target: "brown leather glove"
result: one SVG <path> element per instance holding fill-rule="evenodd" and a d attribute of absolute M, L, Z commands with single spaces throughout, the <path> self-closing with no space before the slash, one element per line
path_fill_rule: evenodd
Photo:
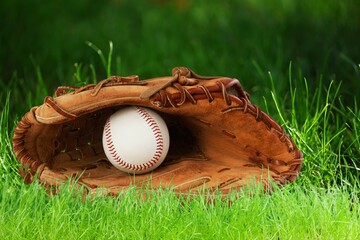
<path fill-rule="evenodd" d="M 46 186 L 55 186 L 71 178 L 77 178 L 77 184 L 85 186 L 91 193 L 101 188 L 113 195 L 132 185 L 149 185 L 154 188 L 169 187 L 180 193 L 189 192 L 196 193 L 199 187 L 212 191 L 220 190 L 225 196 L 232 190 L 237 190 L 255 180 L 266 187 L 270 178 L 280 185 L 294 181 L 300 171 L 302 163 L 302 154 L 280 126 L 270 117 L 250 102 L 249 96 L 243 89 L 237 79 L 225 77 L 207 77 L 201 76 L 186 68 L 180 67 L 173 69 L 171 76 L 139 81 L 137 76 L 123 77 L 115 76 L 95 84 L 90 84 L 80 87 L 58 87 L 54 98 L 47 96 L 43 105 L 31 109 L 18 124 L 13 137 L 13 148 L 18 160 L 22 165 L 20 172 L 26 183 L 30 183 L 35 177 Z M 105 122 L 110 115 L 126 105 L 134 105 L 152 108 L 163 117 L 168 126 L 170 134 L 170 149 L 165 161 L 152 172 L 135 176 L 121 171 L 112 166 L 105 156 L 102 145 L 102 135 Z"/>

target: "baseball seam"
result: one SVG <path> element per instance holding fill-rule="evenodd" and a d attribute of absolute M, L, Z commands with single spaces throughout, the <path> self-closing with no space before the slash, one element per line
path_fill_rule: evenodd
<path fill-rule="evenodd" d="M 146 163 L 142 164 L 133 164 L 125 162 L 119 155 L 116 150 L 114 144 L 111 129 L 110 116 L 106 122 L 104 132 L 105 130 L 106 145 L 114 161 L 124 168 L 135 171 L 140 171 L 145 170 L 155 165 L 159 160 L 163 152 L 164 147 L 162 134 L 160 128 L 156 122 L 146 110 L 140 107 L 136 107 L 136 111 L 145 121 L 152 131 L 155 137 L 156 143 L 156 150 L 151 160 Z"/>

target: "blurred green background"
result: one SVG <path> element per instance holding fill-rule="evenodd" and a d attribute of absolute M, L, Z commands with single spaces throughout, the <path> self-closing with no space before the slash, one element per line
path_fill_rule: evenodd
<path fill-rule="evenodd" d="M 326 87 L 330 81 L 342 82 L 341 96 L 350 104 L 354 103 L 354 97 L 359 95 L 360 81 L 359 65 L 360 61 L 360 5 L 358 0 L 298 0 L 230 0 L 218 1 L 198 0 L 194 1 L 180 0 L 114 0 L 102 1 L 80 0 L 73 1 L 65 0 L 44 1 L 40 0 L 1 0 L 0 5 L 0 72 L 1 88 L 6 91 L 17 89 L 15 95 L 25 95 L 32 92 L 32 102 L 27 105 L 41 104 L 44 95 L 52 93 L 58 85 L 71 85 L 78 84 L 74 79 L 75 63 L 81 64 L 79 70 L 92 81 L 106 78 L 106 73 L 96 52 L 86 45 L 86 41 L 92 42 L 107 54 L 109 50 L 109 41 L 113 42 L 114 48 L 112 66 L 112 75 L 123 75 L 138 74 L 142 79 L 169 74 L 174 66 L 186 66 L 203 75 L 224 75 L 238 78 L 249 92 L 257 98 L 263 96 L 270 87 L 268 72 L 271 72 L 277 90 L 281 92 L 288 89 L 289 66 L 291 61 L 293 79 L 299 81 L 306 77 L 311 88 L 317 88 L 321 80 Z M 91 65 L 96 69 L 96 79 L 91 79 Z M 39 83 L 47 90 L 39 90 Z M 2 100 L 6 93 L 1 92 Z"/>

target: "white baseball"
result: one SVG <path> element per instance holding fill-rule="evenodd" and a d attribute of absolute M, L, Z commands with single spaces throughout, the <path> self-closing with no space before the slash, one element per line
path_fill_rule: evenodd
<path fill-rule="evenodd" d="M 139 174 L 149 172 L 155 169 L 162 163 L 166 156 L 169 148 L 169 134 L 167 126 L 161 116 L 151 109 L 135 106 L 131 106 L 120 109 L 109 117 L 106 122 L 103 133 L 103 143 L 104 151 L 108 159 L 116 168 L 129 173 Z"/>

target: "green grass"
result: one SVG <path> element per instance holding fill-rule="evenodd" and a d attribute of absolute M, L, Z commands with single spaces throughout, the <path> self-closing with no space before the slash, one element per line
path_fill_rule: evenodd
<path fill-rule="evenodd" d="M 186 197 L 177 197 L 169 191 L 151 191 L 151 199 L 145 200 L 139 197 L 139 193 L 133 188 L 114 198 L 104 198 L 103 196 L 83 198 L 80 194 L 69 187 L 64 190 L 60 195 L 50 197 L 45 194 L 41 186 L 34 184 L 27 186 L 13 187 L 11 181 L 1 184 L 6 188 L 0 196 L 1 203 L 0 235 L 1 239 L 221 239 L 358 239 L 360 226 L 359 216 L 360 212 L 359 197 L 355 194 L 359 188 L 334 188 L 330 190 L 309 188 L 291 187 L 276 191 L 270 195 L 266 195 L 259 192 L 251 195 L 245 192 L 241 193 L 241 197 L 230 204 L 226 201 L 220 201 L 219 196 L 215 196 L 215 204 L 208 204 L 203 196 L 190 199 Z"/>
<path fill-rule="evenodd" d="M 140 1 L 139 5 L 126 0 L 96 3 L 83 0 L 59 5 L 56 1 L 0 1 L 0 15 L 7 24 L 3 24 L 0 33 L 0 175 L 0 239 L 232 239 L 358 239 L 360 230 L 360 113 L 358 97 L 360 93 L 360 46 L 355 36 L 360 36 L 360 5 L 355 1 L 288 1 L 276 0 L 270 5 L 264 0 L 229 1 L 210 4 L 206 1 L 190 1 L 186 7 L 179 7 L 173 2 L 161 4 L 154 1 Z M 292 137 L 305 156 L 302 172 L 294 183 L 269 195 L 255 190 L 256 194 L 240 193 L 241 197 L 228 205 L 228 201 L 216 201 L 216 205 L 207 203 L 202 196 L 191 200 L 177 197 L 167 190 L 152 194 L 152 198 L 143 201 L 134 188 L 113 199 L 100 196 L 84 197 L 70 187 L 50 198 L 39 184 L 24 185 L 17 172 L 18 164 L 12 151 L 11 139 L 13 130 L 20 117 L 33 106 L 42 104 L 44 97 L 52 94 L 57 85 L 79 85 L 96 82 L 111 75 L 126 75 L 137 74 L 144 78 L 170 74 L 171 67 L 186 65 L 202 75 L 221 75 L 239 78 L 243 86 L 251 95 L 252 102 L 258 105 L 276 119 Z"/>

